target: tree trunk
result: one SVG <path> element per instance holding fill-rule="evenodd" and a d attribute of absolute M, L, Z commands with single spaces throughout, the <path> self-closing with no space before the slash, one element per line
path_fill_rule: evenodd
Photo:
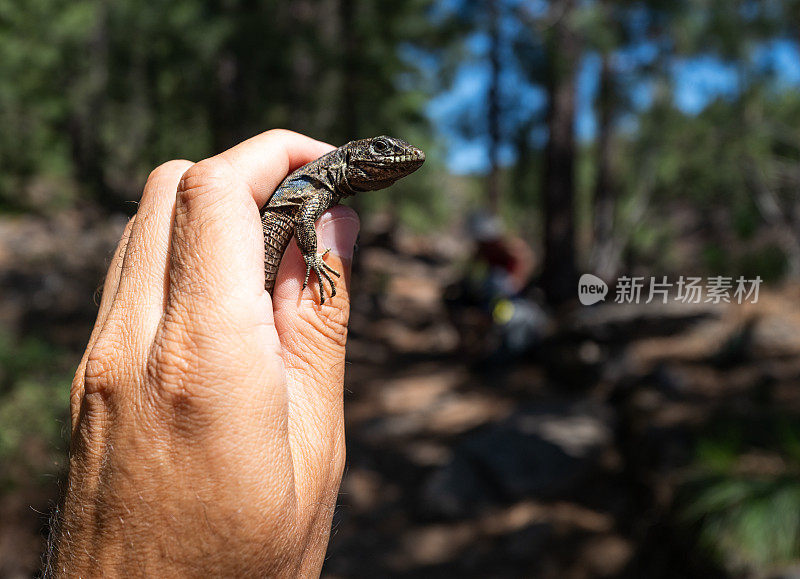
<path fill-rule="evenodd" d="M 577 0 L 555 0 L 551 5 L 558 16 L 549 33 L 547 52 L 548 65 L 547 76 L 548 109 L 547 120 L 549 135 L 546 147 L 543 188 L 544 208 L 544 260 L 541 282 L 548 304 L 559 305 L 575 298 L 577 294 L 577 277 L 575 261 L 574 172 L 575 144 L 574 130 L 576 77 L 580 50 L 578 39 L 570 28 L 570 22 Z"/>
<path fill-rule="evenodd" d="M 359 77 L 358 54 L 360 45 L 356 19 L 356 0 L 339 0 L 341 45 L 343 49 L 342 60 L 341 128 L 342 144 L 346 141 L 364 137 L 359 134 L 360 125 L 358 116 L 359 106 Z"/>
<path fill-rule="evenodd" d="M 339 140 L 336 145 L 340 146 L 351 140 L 368 137 L 361 134 L 360 109 L 360 75 L 369 73 L 359 67 L 359 51 L 363 49 L 361 36 L 358 27 L 358 0 L 339 0 L 340 44 L 342 48 L 341 59 L 341 112 L 337 133 Z M 364 212 L 364 196 L 356 195 L 348 201 L 348 205 L 362 216 Z M 352 265 L 353 276 L 358 278 L 363 266 L 360 259 L 354 259 Z M 390 237 L 394 236 L 395 231 L 393 227 L 389 233 Z"/>
<path fill-rule="evenodd" d="M 90 55 L 88 76 L 84 79 L 78 78 L 76 90 L 79 100 L 75 102 L 68 119 L 68 133 L 77 180 L 89 189 L 97 202 L 108 210 L 118 210 L 122 203 L 120 199 L 107 194 L 105 179 L 104 164 L 106 153 L 102 140 L 102 126 L 104 106 L 107 96 L 109 70 L 108 7 L 107 2 L 99 2 L 98 7 L 98 17 L 87 48 Z"/>
<path fill-rule="evenodd" d="M 233 50 L 225 50 L 220 53 L 216 65 L 216 74 L 213 98 L 214 103 L 211 110 L 212 145 L 215 153 L 223 151 L 236 144 L 240 133 L 237 129 L 239 120 L 237 112 L 241 104 L 239 83 L 240 65 L 237 57 Z"/>
<path fill-rule="evenodd" d="M 288 88 L 291 106 L 288 113 L 289 127 L 293 130 L 303 133 L 312 135 L 316 132 L 313 127 L 314 115 L 315 78 L 319 80 L 313 52 L 314 48 L 311 44 L 312 31 L 315 25 L 314 21 L 318 3 L 310 0 L 291 0 L 290 5 L 290 21 L 293 32 L 288 50 L 291 60 L 289 73 L 290 77 Z"/>
<path fill-rule="evenodd" d="M 597 174 L 595 185 L 594 201 L 593 241 L 591 249 L 591 264 L 593 273 L 609 281 L 618 271 L 620 258 L 614 236 L 614 219 L 616 207 L 616 192 L 613 171 L 613 152 L 612 148 L 614 95 L 613 90 L 613 73 L 610 54 L 604 54 L 602 59 L 598 103 Z"/>

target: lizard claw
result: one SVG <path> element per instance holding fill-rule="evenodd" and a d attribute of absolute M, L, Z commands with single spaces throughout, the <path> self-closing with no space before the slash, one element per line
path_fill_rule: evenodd
<path fill-rule="evenodd" d="M 312 268 L 317 276 L 319 284 L 320 300 L 321 305 L 325 303 L 325 287 L 322 279 L 327 280 L 331 287 L 330 298 L 336 296 L 336 285 L 334 281 L 331 277 L 328 272 L 333 273 L 336 277 L 340 277 L 340 273 L 326 264 L 322 258 L 329 253 L 330 249 L 326 249 L 323 253 L 316 254 L 312 257 L 303 255 L 307 265 L 305 278 L 302 288 L 304 291 L 307 286 Z"/>
<path fill-rule="evenodd" d="M 321 259 L 331 251 L 331 248 L 327 248 L 323 253 L 319 255 L 322 267 L 329 272 L 335 275 L 337 278 L 340 277 L 340 273 L 331 267 Z M 332 290 L 334 291 L 333 295 L 335 295 L 335 285 Z M 333 285 L 332 281 L 331 283 L 332 287 Z"/>

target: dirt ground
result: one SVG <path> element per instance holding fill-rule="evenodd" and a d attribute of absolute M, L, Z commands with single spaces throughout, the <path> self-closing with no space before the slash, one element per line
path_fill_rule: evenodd
<path fill-rule="evenodd" d="M 800 416 L 796 384 L 800 373 L 800 285 L 763 288 L 757 305 L 645 307 L 607 305 L 578 309 L 553 317 L 534 350 L 513 360 L 481 360 L 481 344 L 458 330 L 442 299 L 444 288 L 457 277 L 458 241 L 401 236 L 389 243 L 365 235 L 354 280 L 345 399 L 348 459 L 323 576 L 328 577 L 530 577 L 579 579 L 593 577 L 701 577 L 730 576 L 711 562 L 676 519 L 674 495 L 692 459 L 697 437 L 720 419 L 753 426 L 779 412 Z M 124 221 L 81 213 L 50 219 L 30 217 L 4 218 L 0 224 L 0 323 L 8 334 L 42 336 L 77 359 L 95 314 L 94 295 Z M 0 578 L 30 577 L 37 572 L 49 511 L 57 499 L 63 461 L 26 480 L 0 488 Z M 753 458 L 766 465 L 772 457 L 763 454 Z"/>

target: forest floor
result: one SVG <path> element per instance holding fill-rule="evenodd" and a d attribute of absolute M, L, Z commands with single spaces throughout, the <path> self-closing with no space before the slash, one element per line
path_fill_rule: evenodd
<path fill-rule="evenodd" d="M 458 331 L 442 300 L 445 287 L 457 278 L 458 240 L 400 236 L 393 242 L 365 236 L 354 281 L 345 398 L 348 458 L 323 577 L 541 577 L 545 578 L 729 576 L 697 547 L 691 530 L 680 522 L 676 496 L 694 464 L 698 441 L 719 431 L 759 432 L 777 416 L 800 417 L 797 383 L 800 368 L 800 286 L 763 287 L 757 305 L 597 306 L 564 313 L 550 326 L 535 350 L 514 360 L 479 362 L 480 347 Z M 51 218 L 20 216 L 0 219 L 0 327 L 12 342 L 31 335 L 39 339 L 70 364 L 76 364 L 97 309 L 93 299 L 124 221 L 76 211 Z M 60 448 L 33 432 L 20 443 L 26 458 L 21 464 L 18 453 L 0 458 L 0 578 L 29 577 L 37 570 L 49 511 L 56 500 L 63 469 L 63 427 Z M 778 455 L 761 447 L 744 457 L 760 469 L 782 468 Z M 0 414 L 11 393 L 0 389 Z"/>

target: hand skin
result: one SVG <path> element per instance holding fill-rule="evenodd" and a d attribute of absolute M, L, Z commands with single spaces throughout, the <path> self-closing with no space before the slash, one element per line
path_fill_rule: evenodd
<path fill-rule="evenodd" d="M 219 155 L 199 162 L 171 161 L 154 170 L 146 184 L 138 211 L 126 228 L 109 269 L 97 321 L 72 385 L 70 466 L 65 500 L 55 531 L 48 572 L 55 576 L 237 576 L 306 577 L 320 574 L 345 457 L 342 405 L 345 347 L 349 309 L 349 271 L 359 220 L 352 210 L 336 206 L 316 224 L 321 246 L 334 248 L 325 260 L 342 273 L 334 300 L 319 306 L 316 279 L 301 293 L 305 264 L 293 241 L 281 264 L 273 300 L 264 290 L 263 241 L 259 210 L 287 173 L 331 150 L 331 146 L 288 131 L 274 130 L 256 136 Z"/>

